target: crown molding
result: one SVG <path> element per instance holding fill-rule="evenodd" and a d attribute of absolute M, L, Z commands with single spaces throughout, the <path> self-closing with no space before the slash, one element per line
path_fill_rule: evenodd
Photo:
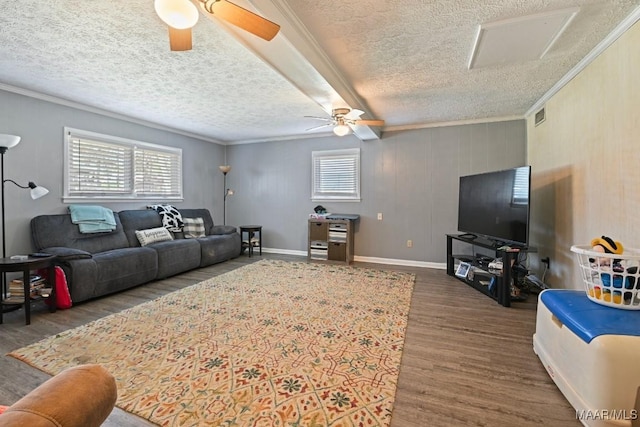
<path fill-rule="evenodd" d="M 206 136 L 169 127 L 152 122 L 127 116 L 123 114 L 91 106 L 81 103 L 27 89 L 0 83 L 0 89 L 5 91 L 71 108 L 116 119 L 125 121 L 151 128 L 185 136 L 196 139 L 221 145 L 225 145 L 223 142 Z"/>

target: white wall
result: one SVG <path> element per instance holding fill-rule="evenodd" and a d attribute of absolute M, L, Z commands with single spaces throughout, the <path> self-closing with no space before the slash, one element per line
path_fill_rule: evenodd
<path fill-rule="evenodd" d="M 30 180 L 49 189 L 50 194 L 33 202 L 27 190 L 22 190 L 9 183 L 5 185 L 7 255 L 32 252 L 28 222 L 36 215 L 66 213 L 68 205 L 62 202 L 63 170 L 63 130 L 65 126 L 141 141 L 182 148 L 183 158 L 184 202 L 174 205 L 197 208 L 202 207 L 212 209 L 214 221 L 222 223 L 222 194 L 213 190 L 222 186 L 223 177 L 217 166 L 224 164 L 224 147 L 211 143 L 117 119 L 5 91 L 0 90 L 0 133 L 21 135 L 21 142 L 5 154 L 5 178 L 13 179 L 24 186 Z M 148 202 L 133 202 L 119 203 L 99 203 L 116 211 L 144 208 Z"/>
<path fill-rule="evenodd" d="M 536 128 L 533 116 L 527 118 L 528 158 L 533 170 L 533 197 L 541 202 L 536 204 L 532 213 L 533 225 L 531 229 L 533 243 L 551 257 L 551 270 L 547 280 L 555 287 L 580 289 L 582 285 L 576 261 L 569 248 L 574 244 L 588 244 L 592 238 L 606 235 L 618 240 L 628 247 L 640 249 L 640 23 L 636 23 L 592 63 L 546 103 L 546 120 Z"/>

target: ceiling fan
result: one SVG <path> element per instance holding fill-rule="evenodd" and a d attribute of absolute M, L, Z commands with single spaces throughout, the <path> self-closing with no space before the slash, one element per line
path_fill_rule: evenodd
<path fill-rule="evenodd" d="M 328 123 L 307 129 L 307 131 L 313 130 L 328 126 L 334 126 L 333 132 L 339 136 L 347 135 L 351 129 L 350 127 L 355 125 L 374 126 L 383 126 L 385 122 L 382 120 L 376 120 L 362 119 L 358 118 L 365 112 L 357 109 L 343 108 L 332 109 L 332 113 L 330 118 L 311 116 L 304 116 L 310 118 L 327 121 Z"/>
<path fill-rule="evenodd" d="M 170 47 L 172 51 L 183 51 L 192 49 L 191 28 L 196 24 L 199 16 L 198 9 L 190 0 L 155 0 L 154 7 L 157 14 L 169 26 Z M 269 42 L 278 32 L 281 26 L 227 0 L 196 0 L 204 11 L 218 18 L 253 34 Z"/>

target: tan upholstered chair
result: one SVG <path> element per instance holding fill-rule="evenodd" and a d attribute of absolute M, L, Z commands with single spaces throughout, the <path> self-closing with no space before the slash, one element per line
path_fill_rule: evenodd
<path fill-rule="evenodd" d="M 100 426 L 113 410 L 117 396 L 117 390 L 114 377 L 104 368 L 99 365 L 81 365 L 66 370 L 48 380 L 8 408 L 0 417 L 0 426 L 25 427 L 95 427 Z"/>

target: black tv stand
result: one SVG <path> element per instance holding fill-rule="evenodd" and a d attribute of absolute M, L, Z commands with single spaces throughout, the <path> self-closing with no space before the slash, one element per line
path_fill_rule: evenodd
<path fill-rule="evenodd" d="M 459 236 L 460 237 L 470 239 L 476 239 L 478 236 L 474 234 L 470 233 L 466 233 Z"/>
<path fill-rule="evenodd" d="M 468 234 L 447 234 L 447 274 L 454 277 L 495 300 L 504 307 L 510 307 L 512 299 L 511 295 L 512 275 L 512 265 L 517 259 L 519 253 L 526 252 L 535 252 L 535 248 L 527 247 L 505 246 L 507 243 L 483 239 L 476 236 L 470 238 Z M 486 257 L 472 257 L 468 255 L 452 255 L 453 240 L 496 251 L 496 258 L 502 258 L 502 270 L 487 269 Z M 473 277 L 459 277 L 455 275 L 454 267 L 456 259 L 462 262 L 470 263 L 474 268 Z"/>

